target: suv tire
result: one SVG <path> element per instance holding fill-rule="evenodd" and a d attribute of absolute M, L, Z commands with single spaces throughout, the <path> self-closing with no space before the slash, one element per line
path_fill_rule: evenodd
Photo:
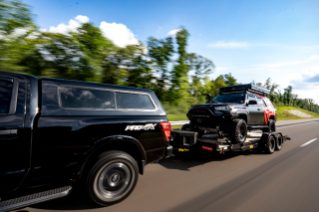
<path fill-rule="evenodd" d="M 229 136 L 232 143 L 235 144 L 244 143 L 246 139 L 247 135 L 247 126 L 245 120 L 241 119 L 234 119 L 231 124 L 229 130 Z"/>
<path fill-rule="evenodd" d="M 265 128 L 264 127 L 263 132 L 275 132 L 276 130 L 276 128 L 275 123 L 273 119 L 269 119 L 268 123 L 267 128 Z"/>
<path fill-rule="evenodd" d="M 126 153 L 121 151 L 107 151 L 100 155 L 88 174 L 86 182 L 86 193 L 90 200 L 97 204 L 101 206 L 108 206 L 119 202 L 125 199 L 134 189 L 136 185 L 138 178 L 138 167 L 137 163 L 133 157 Z"/>
<path fill-rule="evenodd" d="M 181 129 L 182 130 L 191 131 L 190 124 L 184 124 Z"/>
<path fill-rule="evenodd" d="M 182 130 L 193 131 L 197 132 L 197 136 L 198 138 L 202 137 L 202 135 L 206 134 L 204 133 L 206 132 L 197 128 L 194 129 L 194 125 L 191 123 L 189 124 L 184 124 L 181 129 Z"/>

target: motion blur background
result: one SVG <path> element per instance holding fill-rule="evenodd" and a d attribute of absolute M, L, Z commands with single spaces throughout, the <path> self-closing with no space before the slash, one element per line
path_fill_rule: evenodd
<path fill-rule="evenodd" d="M 205 102 L 205 95 L 209 93 L 213 96 L 217 94 L 220 87 L 252 82 L 271 90 L 270 98 L 280 113 L 279 119 L 293 118 L 287 113 L 282 112 L 281 108 L 300 108 L 313 117 L 319 116 L 318 95 L 319 83 L 319 30 L 318 26 L 319 14 L 319 2 L 315 1 L 195 1 L 176 0 L 146 1 L 91 1 L 73 0 L 65 1 L 59 0 L 51 1 L 29 0 L 20 1 L 10 0 L 0 0 L 0 70 L 31 74 L 38 77 L 52 77 L 131 86 L 152 89 L 162 102 L 172 119 L 184 119 L 188 107 L 193 104 Z"/>

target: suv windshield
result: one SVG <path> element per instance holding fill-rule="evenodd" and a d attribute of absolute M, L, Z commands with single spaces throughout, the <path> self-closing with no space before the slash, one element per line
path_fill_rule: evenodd
<path fill-rule="evenodd" d="M 225 95 L 221 95 L 215 96 L 211 101 L 210 99 L 209 103 L 219 103 L 217 102 L 226 103 L 244 103 L 245 99 L 245 94 L 229 94 Z"/>

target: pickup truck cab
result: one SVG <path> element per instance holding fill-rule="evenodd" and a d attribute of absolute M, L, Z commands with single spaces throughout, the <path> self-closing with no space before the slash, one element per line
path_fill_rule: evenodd
<path fill-rule="evenodd" d="M 38 78 L 31 76 L 0 71 L 0 211 L 10 210 L 50 199 L 67 195 L 74 186 L 80 187 L 94 203 L 105 206 L 119 202 L 126 198 L 133 190 L 137 182 L 139 173 L 143 174 L 145 165 L 171 155 L 172 149 L 169 143 L 171 129 L 164 109 L 156 96 L 151 90 L 105 84 L 92 83 L 60 79 Z M 49 184 L 54 189 L 50 192 L 45 192 Z M 33 188 L 37 188 L 38 195 L 32 195 Z M 28 196 L 25 198 L 18 198 L 22 194 Z M 13 202 L 7 199 L 17 199 Z M 50 197 L 46 196 L 50 193 Z"/>

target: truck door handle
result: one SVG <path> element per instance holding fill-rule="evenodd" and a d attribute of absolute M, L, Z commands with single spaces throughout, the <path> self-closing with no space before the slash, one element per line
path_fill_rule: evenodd
<path fill-rule="evenodd" d="M 17 129 L 13 129 L 9 130 L 0 130 L 0 136 L 7 135 L 17 135 Z"/>
<path fill-rule="evenodd" d="M 259 107 L 258 110 L 259 111 L 260 111 Z"/>

